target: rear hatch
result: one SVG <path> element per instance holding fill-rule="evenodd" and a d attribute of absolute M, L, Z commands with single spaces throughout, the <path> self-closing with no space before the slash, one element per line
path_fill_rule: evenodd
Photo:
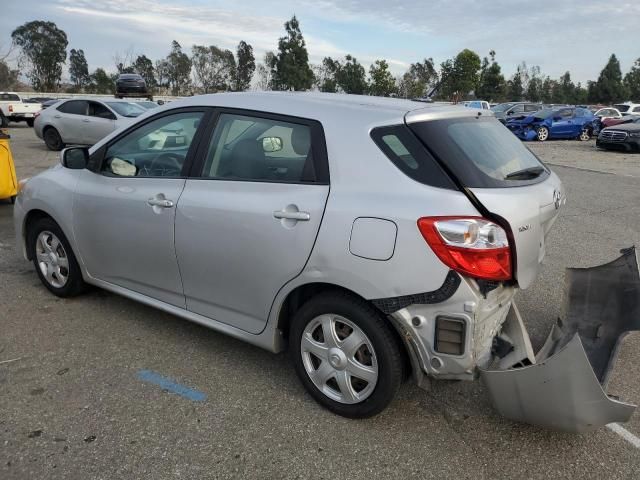
<path fill-rule="evenodd" d="M 431 115 L 424 109 L 408 113 L 405 118 L 407 125 L 436 159 L 450 174 L 474 203 L 480 213 L 510 230 L 515 277 L 520 288 L 526 288 L 535 280 L 545 253 L 545 238 L 557 216 L 560 207 L 565 201 L 565 194 L 559 178 L 551 171 L 491 114 L 484 112 L 475 112 L 471 115 L 460 112 Z"/>

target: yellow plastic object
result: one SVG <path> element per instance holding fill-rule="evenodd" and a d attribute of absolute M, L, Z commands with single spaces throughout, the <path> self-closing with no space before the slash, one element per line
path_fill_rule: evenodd
<path fill-rule="evenodd" d="M 19 191 L 19 187 L 9 141 L 10 137 L 5 129 L 0 129 L 0 199 L 10 199 L 11 203 L 15 203 L 15 198 Z"/>

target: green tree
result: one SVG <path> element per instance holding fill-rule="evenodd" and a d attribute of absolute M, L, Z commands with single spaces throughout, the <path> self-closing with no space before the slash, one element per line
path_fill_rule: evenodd
<path fill-rule="evenodd" d="M 528 87 L 525 94 L 527 99 L 532 102 L 539 102 L 542 100 L 543 90 L 543 79 L 537 76 L 530 79 L 529 82 Z"/>
<path fill-rule="evenodd" d="M 231 89 L 231 84 L 235 76 L 236 66 L 235 58 L 230 50 L 223 50 L 215 46 L 202 46 L 194 45 L 192 48 L 192 56 L 191 61 L 197 84 L 202 89 L 204 93 L 208 93 L 218 91 L 225 91 Z"/>
<path fill-rule="evenodd" d="M 560 103 L 574 104 L 577 103 L 576 87 L 571 79 L 570 72 L 566 71 L 560 78 L 558 83 L 559 93 L 559 97 Z"/>
<path fill-rule="evenodd" d="M 340 66 L 336 74 L 336 81 L 341 90 L 349 94 L 362 94 L 366 93 L 367 89 L 366 73 L 364 67 L 358 62 L 356 58 L 349 54 L 345 56 L 345 61 Z"/>
<path fill-rule="evenodd" d="M 262 91 L 273 90 L 274 87 L 273 82 L 273 76 L 275 71 L 276 57 L 274 53 L 270 51 L 267 51 L 264 56 L 263 62 L 258 64 L 256 68 L 257 76 L 257 88 Z"/>
<path fill-rule="evenodd" d="M 76 50 L 71 48 L 69 56 L 69 73 L 71 81 L 74 85 L 75 90 L 79 91 L 89 84 L 90 78 L 87 61 L 83 49 Z"/>
<path fill-rule="evenodd" d="M 180 44 L 175 39 L 172 43 L 171 51 L 166 58 L 166 64 L 162 65 L 166 68 L 166 75 L 167 83 L 173 95 L 177 95 L 186 94 L 190 84 L 190 77 L 192 65 L 191 60 L 187 54 L 183 52 Z"/>
<path fill-rule="evenodd" d="M 396 92 L 396 87 L 395 80 L 389 69 L 388 63 L 384 60 L 377 60 L 370 66 L 369 73 L 370 78 L 369 89 L 369 94 L 376 96 L 383 96 L 387 97 Z"/>
<path fill-rule="evenodd" d="M 103 68 L 97 68 L 90 76 L 90 82 L 87 88 L 91 93 L 100 94 L 107 94 L 114 93 L 115 89 L 115 78 L 107 74 Z"/>
<path fill-rule="evenodd" d="M 25 71 L 35 90 L 53 90 L 59 85 L 62 72 L 62 66 L 66 60 L 66 50 L 68 43 L 66 33 L 57 27 L 55 23 L 42 21 L 31 21 L 20 26 L 11 33 L 13 44 L 20 49 L 19 64 Z"/>
<path fill-rule="evenodd" d="M 478 98 L 485 99 L 489 101 L 497 101 L 503 99 L 505 92 L 506 84 L 504 76 L 501 72 L 501 68 L 495 59 L 496 52 L 492 49 L 489 53 L 490 59 L 486 57 L 483 59 L 480 73 L 478 87 L 476 91 L 476 95 Z"/>
<path fill-rule="evenodd" d="M 155 88 L 157 84 L 155 74 L 155 70 L 153 62 L 145 55 L 138 55 L 133 64 L 133 71 L 143 77 L 146 83 L 148 88 Z"/>
<path fill-rule="evenodd" d="M 521 72 L 518 70 L 507 83 L 508 97 L 510 101 L 521 101 L 523 97 L 524 91 Z"/>
<path fill-rule="evenodd" d="M 19 74 L 18 70 L 11 69 L 4 60 L 0 60 L 0 90 L 12 90 L 18 79 Z"/>
<path fill-rule="evenodd" d="M 313 73 L 309 65 L 308 54 L 305 41 L 301 32 L 298 20 L 295 16 L 284 24 L 286 32 L 286 36 L 279 38 L 278 50 L 273 77 L 274 87 L 279 90 L 293 90 L 297 91 L 310 89 L 313 83 Z"/>
<path fill-rule="evenodd" d="M 402 77 L 399 82 L 398 89 L 399 96 L 406 98 L 419 98 L 424 97 L 427 93 L 427 89 L 435 84 L 439 78 L 432 58 L 428 58 L 420 62 L 412 63 L 407 71 Z"/>
<path fill-rule="evenodd" d="M 628 94 L 630 98 L 634 101 L 640 101 L 640 58 L 638 58 L 628 73 L 624 76 L 624 84 Z"/>
<path fill-rule="evenodd" d="M 245 91 L 249 89 L 254 72 L 256 68 L 255 59 L 252 46 L 243 41 L 240 41 L 236 53 L 236 69 L 232 89 L 236 91 Z"/>
<path fill-rule="evenodd" d="M 441 75 L 442 82 L 441 87 L 441 95 L 453 101 L 458 101 L 468 96 L 470 92 L 475 90 L 478 86 L 480 76 L 481 64 L 480 57 L 474 52 L 468 49 L 464 49 L 453 59 L 449 59 L 441 64 Z"/>
<path fill-rule="evenodd" d="M 314 81 L 316 86 L 320 91 L 332 93 L 338 92 L 337 73 L 340 68 L 340 62 L 329 57 L 325 57 L 323 60 L 321 65 L 317 66 L 316 71 L 314 74 Z"/>
<path fill-rule="evenodd" d="M 601 72 L 591 93 L 595 101 L 609 104 L 624 100 L 626 94 L 622 79 L 622 75 L 619 62 L 615 54 L 612 54 L 607 63 Z"/>

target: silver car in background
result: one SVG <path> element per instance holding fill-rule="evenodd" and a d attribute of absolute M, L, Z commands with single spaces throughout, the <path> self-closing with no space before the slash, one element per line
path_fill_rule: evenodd
<path fill-rule="evenodd" d="M 28 181 L 16 201 L 14 212 L 18 247 L 32 263 L 45 287 L 60 297 L 78 295 L 90 283 L 275 352 L 289 348 L 295 371 L 311 396 L 334 413 L 353 418 L 370 417 L 389 405 L 407 371 L 425 389 L 431 379 L 473 380 L 482 375 L 496 408 L 509 418 L 567 430 L 585 430 L 629 418 L 635 407 L 608 397 L 604 390 L 620 332 L 608 326 L 582 328 L 580 321 L 604 322 L 605 313 L 622 325 L 631 311 L 627 302 L 640 290 L 635 256 L 631 250 L 611 264 L 573 274 L 570 295 L 588 313 L 568 316 L 554 331 L 537 357 L 513 299 L 518 289 L 528 288 L 538 275 L 545 253 L 546 237 L 566 199 L 559 179 L 488 111 L 381 98 L 330 94 L 270 93 L 200 95 L 161 107 L 101 140 L 92 148 L 67 148 L 60 164 Z M 607 310 L 602 314 L 602 299 L 592 296 L 607 294 Z M 610 282 L 617 277 L 620 288 L 612 291 Z"/>
<path fill-rule="evenodd" d="M 68 145 L 93 145 L 109 134 L 121 127 L 129 124 L 137 117 L 148 110 L 136 102 L 113 99 L 79 98 L 64 100 L 41 111 L 36 117 L 34 123 L 34 130 L 37 136 L 45 141 L 46 146 L 51 150 L 58 151 Z"/>

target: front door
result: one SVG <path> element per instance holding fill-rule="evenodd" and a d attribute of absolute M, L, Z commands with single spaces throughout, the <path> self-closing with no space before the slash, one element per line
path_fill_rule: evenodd
<path fill-rule="evenodd" d="M 253 114 L 227 111 L 220 114 L 210 142 L 203 142 L 198 156 L 202 163 L 194 172 L 198 178 L 188 179 L 178 205 L 176 216 L 176 250 L 183 281 L 188 310 L 253 333 L 259 333 L 265 326 L 274 299 L 280 288 L 302 271 L 311 253 L 321 221 L 329 190 L 325 143 L 321 126 L 315 122 L 257 113 Z"/>
<path fill-rule="evenodd" d="M 175 208 L 185 184 L 183 169 L 187 169 L 197 142 L 200 121 L 204 113 L 202 109 L 163 114 L 133 128 L 94 154 L 102 157 L 94 171 L 87 170 L 83 172 L 74 196 L 75 236 L 80 255 L 89 274 L 95 278 L 180 307 L 185 306 L 181 281 L 175 254 L 174 233 Z"/>
<path fill-rule="evenodd" d="M 551 131 L 552 136 L 557 138 L 562 137 L 568 137 L 572 135 L 575 129 L 574 122 L 574 111 L 570 108 L 566 108 L 558 111 L 554 116 Z"/>
<path fill-rule="evenodd" d="M 70 100 L 58 106 L 54 115 L 55 120 L 53 124 L 55 128 L 59 131 L 64 143 L 71 144 L 85 144 L 84 135 L 84 122 L 88 117 L 88 102 L 85 100 Z"/>

